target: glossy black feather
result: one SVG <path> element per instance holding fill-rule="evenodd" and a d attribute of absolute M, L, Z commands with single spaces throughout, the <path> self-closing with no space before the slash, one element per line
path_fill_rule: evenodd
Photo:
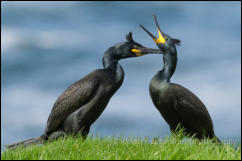
<path fill-rule="evenodd" d="M 102 85 L 99 77 L 97 76 L 99 75 L 98 71 L 94 71 L 92 72 L 73 84 L 63 92 L 59 98 L 58 98 L 53 107 L 50 115 L 48 119 L 46 128 L 45 133 L 48 135 L 57 129 L 60 125 L 69 115 L 89 102 L 96 93 L 100 85 Z M 104 81 L 103 84 L 105 84 Z"/>
<path fill-rule="evenodd" d="M 161 31 L 157 20 L 155 16 L 154 16 L 157 28 L 161 32 L 163 37 L 162 38 L 166 40 L 162 42 L 156 42 L 157 46 L 163 53 L 163 60 L 164 64 L 163 69 L 156 74 L 151 81 L 149 89 L 150 91 L 150 95 L 155 106 L 169 125 L 171 131 L 176 131 L 179 126 L 184 129 L 187 134 L 192 135 L 200 139 L 205 138 L 215 138 L 216 141 L 220 142 L 220 140 L 215 136 L 213 126 L 212 120 L 205 106 L 197 96 L 187 89 L 177 84 L 171 83 L 170 84 L 170 80 L 175 71 L 177 62 L 177 54 L 176 45 L 180 45 L 181 40 L 173 38 Z M 156 38 L 148 30 L 141 26 L 154 40 Z"/>
<path fill-rule="evenodd" d="M 175 131 L 179 123 L 183 129 L 184 128 L 185 132 L 190 135 L 194 135 L 195 134 L 197 138 L 202 139 L 205 135 L 205 137 L 212 138 L 215 136 L 214 133 L 212 121 L 210 116 L 205 106 L 197 96 L 187 89 L 177 84 L 171 83 L 159 83 L 159 88 L 157 88 L 158 84 L 155 80 L 152 80 L 150 84 L 150 93 L 152 100 L 154 104 L 165 120 L 169 124 L 171 131 Z"/>

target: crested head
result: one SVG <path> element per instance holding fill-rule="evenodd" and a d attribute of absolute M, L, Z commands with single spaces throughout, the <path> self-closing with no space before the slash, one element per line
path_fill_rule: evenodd
<path fill-rule="evenodd" d="M 152 54 L 159 53 L 160 53 L 160 50 L 156 49 L 153 49 L 142 46 L 141 44 L 133 40 L 132 32 L 129 32 L 126 36 L 126 40 L 125 42 L 121 42 L 108 49 L 106 53 L 111 55 L 115 58 L 119 60 L 120 59 L 121 59 L 132 57 L 144 56 L 143 55 L 154 53 Z"/>
<path fill-rule="evenodd" d="M 129 32 L 126 36 L 126 40 L 125 42 L 121 42 L 111 47 L 106 51 L 104 56 L 103 61 L 103 63 L 105 58 L 105 63 L 107 59 L 110 61 L 115 62 L 119 61 L 117 60 L 133 57 L 137 57 L 142 56 L 144 55 L 154 53 L 152 54 L 159 53 L 160 53 L 160 50 L 156 49 L 147 48 L 145 47 L 133 40 L 132 33 L 133 32 Z M 105 64 L 104 66 L 106 66 Z"/>

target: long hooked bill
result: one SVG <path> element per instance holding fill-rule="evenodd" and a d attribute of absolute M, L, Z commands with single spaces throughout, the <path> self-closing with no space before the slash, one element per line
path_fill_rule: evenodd
<path fill-rule="evenodd" d="M 148 54 L 161 54 L 162 52 L 158 49 L 149 48 L 143 47 L 139 47 L 141 48 L 135 49 L 130 50 L 137 55 L 135 56 L 140 56 Z"/>
<path fill-rule="evenodd" d="M 148 53 L 153 54 L 161 54 L 162 53 L 161 50 L 157 49 L 150 48 L 142 47 L 144 48 L 140 48 L 138 49 L 142 52 L 140 53 L 146 54 L 150 54 Z"/>
<path fill-rule="evenodd" d="M 153 15 L 154 17 L 154 21 L 155 19 L 156 26 L 158 30 L 158 32 L 159 38 L 156 37 L 147 30 L 144 26 L 140 25 L 140 26 L 144 31 L 150 35 L 155 42 L 155 43 L 159 44 L 157 43 L 165 43 L 166 41 L 164 37 L 163 36 L 162 31 L 161 31 L 157 20 L 155 15 Z"/>

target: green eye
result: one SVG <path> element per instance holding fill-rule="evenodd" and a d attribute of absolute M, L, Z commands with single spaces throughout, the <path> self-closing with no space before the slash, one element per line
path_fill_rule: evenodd
<path fill-rule="evenodd" d="M 138 45 L 134 45 L 133 48 L 135 48 L 135 49 L 139 48 Z"/>

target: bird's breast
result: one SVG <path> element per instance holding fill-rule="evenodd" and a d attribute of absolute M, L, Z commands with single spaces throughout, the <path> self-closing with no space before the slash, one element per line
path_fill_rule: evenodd
<path fill-rule="evenodd" d="M 156 79 L 152 79 L 150 83 L 150 84 L 149 88 L 151 93 L 155 93 L 159 94 L 158 93 L 162 96 L 168 91 L 169 91 L 170 87 L 170 83 L 168 82 L 166 82 L 160 81 Z"/>
<path fill-rule="evenodd" d="M 158 105 L 161 104 L 163 104 L 167 102 L 168 103 L 172 97 L 173 93 L 172 91 L 172 87 L 170 83 L 168 82 L 166 82 L 160 81 L 156 79 L 152 79 L 150 83 L 149 89 L 150 91 L 150 95 L 154 103 Z"/>

